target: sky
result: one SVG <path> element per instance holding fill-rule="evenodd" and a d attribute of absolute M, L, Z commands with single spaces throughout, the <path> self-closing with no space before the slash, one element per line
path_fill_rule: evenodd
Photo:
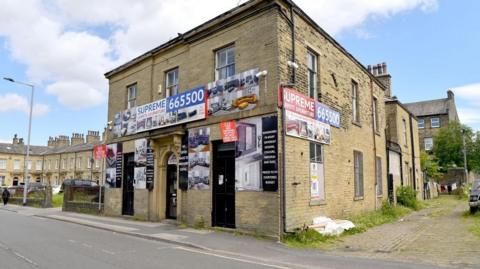
<path fill-rule="evenodd" d="M 85 133 L 89 130 L 103 130 L 107 122 L 108 82 L 104 77 L 104 73 L 190 29 L 246 1 L 238 0 L 145 0 L 141 1 L 119 0 L 1 0 L 0 19 L 0 77 L 8 77 L 35 85 L 34 110 L 31 144 L 46 145 L 49 136 L 70 135 L 74 132 Z M 443 0 L 295 0 L 300 7 L 364 65 L 387 62 L 389 72 L 392 76 L 393 93 L 404 103 L 430 99 L 445 98 L 448 88 L 454 91 L 461 122 L 480 131 L 480 78 L 477 65 L 480 61 L 480 20 L 478 16 L 480 1 L 472 0 L 447 1 Z M 14 134 L 27 138 L 30 88 L 0 79 L 0 142 L 10 142 Z"/>

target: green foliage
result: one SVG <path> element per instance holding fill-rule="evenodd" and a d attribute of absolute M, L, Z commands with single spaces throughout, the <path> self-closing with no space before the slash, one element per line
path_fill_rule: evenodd
<path fill-rule="evenodd" d="M 60 194 L 56 194 L 52 196 L 52 206 L 55 207 L 62 207 L 63 203 L 63 199 L 64 197 L 63 193 L 58 193 Z"/>
<path fill-rule="evenodd" d="M 293 247 L 300 248 L 322 248 L 326 246 L 325 243 L 330 241 L 334 241 L 335 237 L 331 236 L 325 236 L 319 233 L 313 229 L 308 229 L 308 228 L 299 231 L 293 234 L 289 234 L 284 236 L 283 241 L 286 245 Z"/>
<path fill-rule="evenodd" d="M 411 187 L 405 186 L 400 186 L 396 188 L 397 199 L 397 203 L 406 207 L 410 208 L 414 210 L 418 210 L 422 207 L 421 206 L 416 197 L 417 193 Z"/>
<path fill-rule="evenodd" d="M 441 178 L 442 174 L 440 171 L 440 167 L 438 163 L 438 162 L 433 155 L 430 155 L 424 151 L 421 151 L 420 157 L 421 163 L 421 169 L 426 172 L 427 178 L 426 180 L 429 181 L 432 179 L 437 181 Z"/>

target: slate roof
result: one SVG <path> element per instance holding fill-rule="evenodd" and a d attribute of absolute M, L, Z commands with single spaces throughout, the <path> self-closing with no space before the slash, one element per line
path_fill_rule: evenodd
<path fill-rule="evenodd" d="M 449 103 L 449 99 L 447 98 L 443 98 L 445 99 L 440 99 L 424 101 L 412 103 L 408 103 L 404 104 L 405 107 L 416 116 L 426 116 L 435 115 L 448 114 Z"/>

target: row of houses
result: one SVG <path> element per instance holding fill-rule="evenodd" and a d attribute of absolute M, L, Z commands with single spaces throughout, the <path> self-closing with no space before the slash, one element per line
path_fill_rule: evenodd
<path fill-rule="evenodd" d="M 23 185 L 25 168 L 28 167 L 28 177 L 30 182 L 34 181 L 52 185 L 59 185 L 66 179 L 90 179 L 98 182 L 102 177 L 104 163 L 99 159 L 94 161 L 93 154 L 94 145 L 99 145 L 103 143 L 99 131 L 88 131 L 87 136 L 77 133 L 73 133 L 71 138 L 63 135 L 54 138 L 50 137 L 46 146 L 30 146 L 30 156 L 28 162 L 25 161 L 26 147 L 22 138 L 14 136 L 11 143 L 0 143 L 0 186 L 12 186 Z"/>
<path fill-rule="evenodd" d="M 171 219 L 192 225 L 199 222 L 208 226 L 228 228 L 276 236 L 310 224 L 316 216 L 340 218 L 378 209 L 388 200 L 395 202 L 395 187 L 410 186 L 421 195 L 424 185 L 420 160 L 420 146 L 427 148 L 425 137 L 419 138 L 419 128 L 426 128 L 414 113 L 415 104 L 405 105 L 392 95 L 391 77 L 385 63 L 365 67 L 291 0 L 252 0 L 234 8 L 106 73 L 109 82 L 108 123 L 105 140 L 106 145 L 104 179 L 106 184 L 104 214 L 115 216 L 131 216 L 152 221 Z M 49 181 L 63 175 L 46 169 Z M 71 152 L 66 156 L 53 155 L 60 161 L 72 159 Z M 84 173 L 80 177 L 95 178 L 99 171 L 96 165 L 91 177 Z M 90 147 L 85 154 L 92 154 Z"/>

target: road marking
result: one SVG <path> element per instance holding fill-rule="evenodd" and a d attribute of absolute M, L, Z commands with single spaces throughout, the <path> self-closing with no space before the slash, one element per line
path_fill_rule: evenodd
<path fill-rule="evenodd" d="M 1 248 L 17 257 L 19 259 L 33 266 L 33 267 L 40 268 L 40 267 L 38 264 L 24 256 L 18 252 L 14 250 L 6 245 L 4 243 L 0 242 L 0 248 Z"/>
<path fill-rule="evenodd" d="M 101 251 L 108 254 L 112 255 L 116 255 L 114 254 L 116 253 L 108 250 L 102 249 Z"/>
<path fill-rule="evenodd" d="M 240 262 L 258 265 L 274 268 L 283 269 L 290 269 L 290 267 L 281 266 L 277 265 L 270 264 L 249 260 L 222 255 L 203 251 L 197 250 L 181 247 L 177 247 L 174 249 L 177 249 L 185 251 L 194 253 L 207 255 L 225 259 L 232 260 Z"/>
<path fill-rule="evenodd" d="M 85 243 L 84 243 L 81 245 L 87 248 L 93 248 L 93 246 Z"/>

